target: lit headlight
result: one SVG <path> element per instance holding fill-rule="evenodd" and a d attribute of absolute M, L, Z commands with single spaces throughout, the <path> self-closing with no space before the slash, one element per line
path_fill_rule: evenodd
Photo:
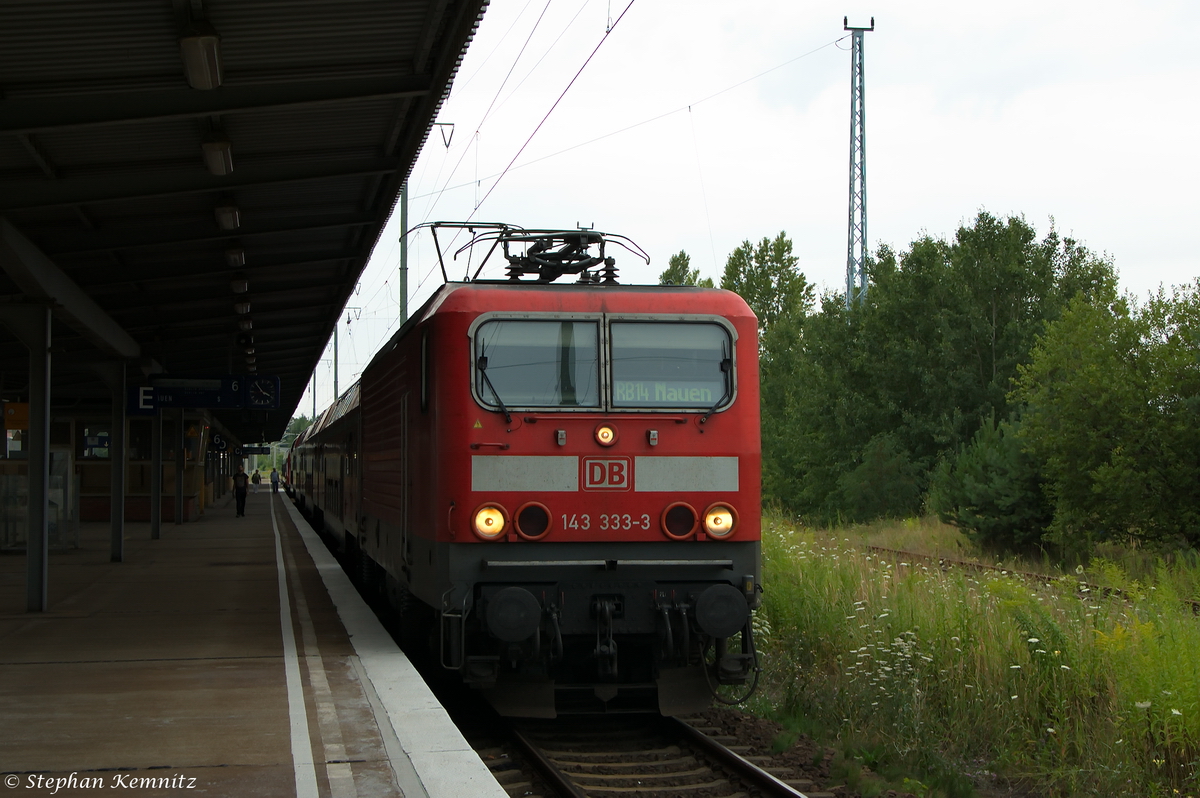
<path fill-rule="evenodd" d="M 507 525 L 507 517 L 502 507 L 488 504 L 477 509 L 473 517 L 473 531 L 481 538 L 487 540 L 494 540 L 505 533 Z"/>
<path fill-rule="evenodd" d="M 711 506 L 706 511 L 704 517 L 704 527 L 707 534 L 712 537 L 723 538 L 732 534 L 737 524 L 737 513 L 731 506 L 717 503 Z"/>
<path fill-rule="evenodd" d="M 608 424 L 602 424 L 596 427 L 594 434 L 596 440 L 601 446 L 610 447 L 617 441 L 618 435 L 616 428 Z"/>

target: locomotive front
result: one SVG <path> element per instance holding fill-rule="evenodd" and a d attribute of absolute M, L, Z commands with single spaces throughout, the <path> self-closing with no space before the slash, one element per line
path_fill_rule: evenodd
<path fill-rule="evenodd" d="M 431 333 L 451 356 L 435 366 L 439 406 L 437 504 L 448 509 L 437 547 L 445 559 L 437 629 L 442 665 L 462 672 L 505 715 L 548 716 L 570 712 L 647 710 L 679 715 L 709 706 L 716 684 L 745 684 L 756 667 L 750 620 L 759 588 L 760 464 L 756 320 L 744 301 L 732 292 L 691 287 L 629 286 L 590 283 L 563 285 L 475 282 L 450 292 L 435 313 Z"/>

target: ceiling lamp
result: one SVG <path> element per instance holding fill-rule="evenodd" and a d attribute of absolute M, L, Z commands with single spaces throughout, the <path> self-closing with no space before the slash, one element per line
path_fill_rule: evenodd
<path fill-rule="evenodd" d="M 247 315 L 250 311 L 250 302 L 248 301 L 241 301 L 234 304 L 234 312 L 239 315 Z"/>
<path fill-rule="evenodd" d="M 248 279 L 243 276 L 238 276 L 231 280 L 230 286 L 233 293 L 238 294 L 243 294 L 249 291 Z"/>
<path fill-rule="evenodd" d="M 215 207 L 214 214 L 218 227 L 222 230 L 234 230 L 239 228 L 240 224 L 240 214 L 239 209 L 236 205 L 230 204 L 224 204 Z"/>
<path fill-rule="evenodd" d="M 252 319 L 247 317 L 238 320 L 238 328 L 243 331 L 249 331 L 253 329 L 253 324 Z"/>
<path fill-rule="evenodd" d="M 225 250 L 224 255 L 229 266 L 235 268 L 240 267 L 245 265 L 245 251 L 240 247 L 232 247 Z M 235 291 L 242 294 L 246 289 L 239 291 Z"/>
<path fill-rule="evenodd" d="M 248 365 L 256 365 L 256 356 L 248 356 L 244 359 Z"/>
<path fill-rule="evenodd" d="M 220 53 L 220 37 L 211 25 L 202 19 L 190 23 L 184 28 L 178 40 L 186 78 L 192 89 L 210 90 L 222 85 L 222 69 Z"/>
<path fill-rule="evenodd" d="M 216 129 L 202 141 L 202 148 L 205 164 L 209 172 L 214 175 L 221 176 L 232 173 L 233 169 L 231 143 L 222 131 Z"/>

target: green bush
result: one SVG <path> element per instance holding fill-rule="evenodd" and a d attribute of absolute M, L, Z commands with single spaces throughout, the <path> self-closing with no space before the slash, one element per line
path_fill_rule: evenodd
<path fill-rule="evenodd" d="M 943 460 L 934 474 L 929 495 L 929 506 L 943 521 L 964 529 L 985 549 L 1004 551 L 1031 551 L 1041 543 L 1043 534 L 1052 519 L 1053 510 L 1043 493 L 1037 461 L 1023 450 L 1019 434 L 1020 420 L 1006 421 L 995 424 L 993 419 L 987 419 L 968 444 L 960 448 L 956 456 Z"/>

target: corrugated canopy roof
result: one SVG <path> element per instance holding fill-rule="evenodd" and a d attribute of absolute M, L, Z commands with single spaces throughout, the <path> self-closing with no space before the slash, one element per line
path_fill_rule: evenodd
<path fill-rule="evenodd" d="M 256 373 L 281 377 L 282 401 L 278 411 L 220 411 L 217 418 L 244 443 L 280 437 L 399 193 L 482 13 L 486 0 L 9 0 L 0 5 L 0 211 L 9 248 L 0 247 L 0 303 L 40 298 L 13 271 L 13 240 L 30 243 L 136 342 L 143 371 L 159 365 L 173 377 L 247 373 L 247 343 L 238 324 L 251 320 Z M 108 408 L 108 390 L 87 367 L 102 355 L 77 319 L 59 313 L 53 326 L 53 402 Z M 27 382 L 27 351 L 0 325 L 0 395 L 19 399 Z M 185 47 L 209 54 L 199 70 L 185 70 Z M 220 86 L 203 90 L 189 85 L 214 79 L 212 42 L 219 54 Z"/>

